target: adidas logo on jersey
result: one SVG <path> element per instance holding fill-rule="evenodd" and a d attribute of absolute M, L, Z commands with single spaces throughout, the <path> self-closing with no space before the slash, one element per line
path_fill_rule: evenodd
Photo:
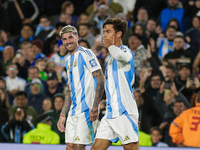
<path fill-rule="evenodd" d="M 80 141 L 80 139 L 78 135 L 75 139 L 76 141 Z"/>
<path fill-rule="evenodd" d="M 124 140 L 125 141 L 130 140 L 130 139 L 127 135 Z"/>

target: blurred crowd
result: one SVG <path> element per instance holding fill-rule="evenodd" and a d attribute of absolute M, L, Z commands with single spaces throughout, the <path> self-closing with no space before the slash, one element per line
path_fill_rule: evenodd
<path fill-rule="evenodd" d="M 174 147 L 195 146 L 200 148 L 200 144 L 194 145 L 195 139 L 184 143 L 184 134 L 182 142 L 179 134 L 177 136 L 175 127 L 179 127 L 183 129 L 184 125 L 180 127 L 179 124 L 172 125 L 174 119 L 182 114 L 185 110 L 198 107 L 198 93 L 200 89 L 200 20 L 200 0 L 107 0 L 85 0 L 81 1 L 51 0 L 0 0 L 0 117 L 0 142 L 29 143 L 54 144 L 64 144 L 65 133 L 59 132 L 56 125 L 65 99 L 64 92 L 65 94 L 66 73 L 65 62 L 69 54 L 65 48 L 59 34 L 61 28 L 69 24 L 74 26 L 78 29 L 79 35 L 79 45 L 93 50 L 94 51 L 104 71 L 110 55 L 107 49 L 103 47 L 103 23 L 106 18 L 118 17 L 127 21 L 128 30 L 123 39 L 123 44 L 128 46 L 134 54 L 135 64 L 135 82 L 133 86 L 135 99 L 139 110 L 140 134 L 139 140 L 141 146 Z M 193 118 L 195 120 L 190 119 L 191 123 L 188 129 L 200 133 L 200 109 Z M 106 102 L 105 104 L 106 97 L 104 93 L 100 107 L 100 120 L 105 112 Z M 199 138 L 196 143 L 200 143 Z"/>

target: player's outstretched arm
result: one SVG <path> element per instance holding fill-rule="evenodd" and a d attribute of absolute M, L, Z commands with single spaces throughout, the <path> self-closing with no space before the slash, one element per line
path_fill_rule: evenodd
<path fill-rule="evenodd" d="M 98 106 L 101 100 L 103 94 L 104 88 L 104 76 L 101 69 L 95 71 L 91 74 L 97 79 L 97 85 L 96 90 L 95 101 L 94 99 L 93 107 L 90 114 L 90 121 L 92 122 L 96 120 L 97 118 L 98 120 Z"/>
<path fill-rule="evenodd" d="M 65 128 L 64 126 L 66 119 L 66 115 L 70 108 L 71 104 L 71 92 L 69 84 L 68 83 L 65 91 L 66 92 L 65 101 L 65 102 L 61 112 L 60 115 L 59 119 L 57 123 L 58 130 L 62 132 L 65 132 Z"/>

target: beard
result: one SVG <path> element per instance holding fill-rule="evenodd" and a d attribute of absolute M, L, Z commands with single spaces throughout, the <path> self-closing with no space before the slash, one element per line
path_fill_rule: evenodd
<path fill-rule="evenodd" d="M 74 42 L 75 43 L 69 43 L 69 44 L 65 45 L 65 49 L 66 48 L 68 52 L 72 52 L 76 50 L 77 46 L 78 45 Z M 71 44 L 73 46 L 69 47 L 70 44 Z"/>

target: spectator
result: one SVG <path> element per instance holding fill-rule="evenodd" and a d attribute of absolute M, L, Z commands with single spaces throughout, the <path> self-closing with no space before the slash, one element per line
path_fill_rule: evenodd
<path fill-rule="evenodd" d="M 142 46 L 142 38 L 141 36 L 137 34 L 133 34 L 133 35 L 129 37 L 128 43 L 129 47 L 134 54 L 135 64 L 135 68 L 136 74 L 139 74 L 140 71 L 143 66 L 146 66 L 147 60 L 147 56 L 146 51 L 147 51 L 144 46 L 143 44 Z"/>
<path fill-rule="evenodd" d="M 7 66 L 11 63 L 13 58 L 15 54 L 14 49 L 12 46 L 6 46 L 3 51 L 3 58 L 4 68 L 6 71 Z"/>
<path fill-rule="evenodd" d="M 103 35 L 103 24 L 105 19 L 107 18 L 111 18 L 115 16 L 115 14 L 109 6 L 110 5 L 106 3 L 105 5 L 103 4 L 97 6 L 94 0 L 94 4 L 93 11 L 90 15 L 89 18 L 89 23 L 93 25 L 96 25 L 96 28 L 100 30 L 100 34 Z"/>
<path fill-rule="evenodd" d="M 27 23 L 31 24 L 32 23 L 33 23 L 39 14 L 39 10 L 37 6 L 34 1 L 35 0 L 25 0 L 23 1 L 18 0 L 14 1 L 8 1 L 7 8 L 8 15 L 9 21 L 9 31 L 13 37 L 13 35 L 15 35 L 19 34 L 19 32 L 22 26 L 23 25 Z"/>
<path fill-rule="evenodd" d="M 178 1 L 180 0 L 168 0 L 168 8 L 167 8 L 163 10 L 162 11 L 160 15 L 160 20 L 161 26 L 164 32 L 166 30 L 167 26 L 168 23 L 171 18 L 176 18 L 178 20 L 180 27 L 180 28 L 183 33 L 183 25 L 182 21 L 184 14 L 184 9 L 181 7 L 183 7 L 181 2 Z"/>
<path fill-rule="evenodd" d="M 175 66 L 169 63 L 168 64 L 166 67 L 166 77 L 164 78 L 169 78 L 167 79 L 171 81 L 174 82 L 176 74 L 177 74 L 177 70 L 176 70 Z M 166 79 L 166 81 L 167 81 L 167 80 Z"/>
<path fill-rule="evenodd" d="M 57 93 L 63 92 L 63 86 L 62 84 L 58 82 L 58 78 L 56 74 L 56 72 L 51 72 L 53 73 L 48 73 L 47 84 L 47 88 L 45 89 L 45 93 L 47 97 L 52 97 Z"/>
<path fill-rule="evenodd" d="M 185 44 L 185 41 L 184 36 L 179 36 L 179 35 L 175 37 L 173 41 L 174 51 L 166 54 L 164 57 L 164 61 L 165 60 L 175 65 L 176 65 L 176 63 L 178 59 L 179 58 L 184 57 L 189 59 L 192 66 L 194 58 L 194 56 L 192 52 L 192 50 L 193 49 L 189 48 L 185 50 L 184 48 Z"/>
<path fill-rule="evenodd" d="M 153 117 L 155 117 L 154 115 L 155 111 L 153 111 L 153 109 L 149 107 L 149 104 L 148 106 L 146 102 L 145 104 L 142 96 L 140 90 L 136 89 L 133 94 L 137 104 L 139 114 L 140 128 L 139 126 L 140 131 L 142 131 L 148 134 L 150 134 L 150 130 L 153 125 L 152 124 Z"/>
<path fill-rule="evenodd" d="M 8 95 L 6 90 L 1 88 L 0 89 L 0 95 L 1 107 L 0 105 L 1 109 L 6 109 L 8 111 L 10 107 Z"/>
<path fill-rule="evenodd" d="M 30 92 L 28 94 L 28 105 L 34 107 L 35 109 L 38 113 L 38 114 L 40 113 L 42 109 L 42 105 L 43 101 L 46 97 L 46 95 L 44 93 L 44 88 L 42 82 L 37 78 L 32 80 L 30 88 L 29 87 Z"/>
<path fill-rule="evenodd" d="M 56 65 L 54 61 L 50 59 L 47 61 L 47 65 L 46 69 L 47 73 L 51 73 L 55 71 L 55 67 Z"/>
<path fill-rule="evenodd" d="M 189 4 L 185 6 L 187 6 L 185 9 L 186 12 L 189 17 L 191 18 L 195 16 L 199 16 L 200 12 L 200 0 L 192 1 L 194 0 L 189 0 L 188 3 Z"/>
<path fill-rule="evenodd" d="M 163 122 L 161 123 L 159 127 L 162 129 L 163 129 L 164 136 L 163 138 L 165 142 L 166 143 L 171 147 L 175 147 L 176 145 L 172 142 L 172 138 L 169 135 L 169 129 L 170 125 L 175 118 L 180 115 L 183 111 L 187 109 L 186 105 L 185 105 L 183 100 L 181 99 L 176 99 L 174 103 L 174 104 L 169 107 L 168 108 L 164 116 Z"/>
<path fill-rule="evenodd" d="M 183 146 L 192 147 L 200 147 L 199 130 L 198 125 L 199 119 L 200 117 L 198 112 L 200 111 L 199 109 L 200 103 L 200 92 L 198 92 L 196 99 L 196 106 L 187 110 L 184 111 L 171 123 L 169 133 L 172 138 L 172 141 L 179 147 L 185 147 Z"/>
<path fill-rule="evenodd" d="M 27 59 L 29 55 L 27 54 L 29 54 L 31 50 L 32 44 L 30 41 L 24 41 L 23 43 L 22 41 L 21 48 L 21 52 L 23 56 Z"/>
<path fill-rule="evenodd" d="M 1 131 L 5 138 L 6 138 L 7 142 L 18 143 L 22 143 L 22 141 L 24 134 L 34 128 L 34 126 L 25 119 L 26 117 L 25 111 L 21 108 L 17 107 L 14 112 L 14 114 L 15 114 L 13 119 L 7 122 L 6 124 L 2 126 Z"/>
<path fill-rule="evenodd" d="M 88 23 L 88 15 L 84 13 L 81 13 L 77 21 L 77 28 L 79 25 L 80 24 Z"/>
<path fill-rule="evenodd" d="M 47 79 L 47 72 L 45 71 L 46 67 L 46 61 L 40 58 L 38 59 L 37 60 L 35 64 L 36 68 L 37 67 L 39 71 L 39 76 L 41 79 L 46 81 Z"/>
<path fill-rule="evenodd" d="M 16 55 L 15 56 L 12 60 L 12 63 L 16 64 L 16 65 L 18 69 L 18 76 L 26 80 L 27 80 L 28 74 L 28 67 L 30 66 L 30 62 L 26 59 L 26 56 L 22 53 L 20 52 L 22 51 L 17 51 Z M 29 53 L 31 53 L 30 51 Z"/>
<path fill-rule="evenodd" d="M 144 105 L 148 107 L 148 109 L 146 110 L 150 111 L 153 116 L 154 117 L 150 118 L 151 127 L 155 126 L 159 126 L 162 120 L 162 115 L 164 114 L 159 113 L 158 105 L 155 104 L 157 95 L 159 95 L 159 92 L 161 84 L 161 79 L 160 74 L 156 73 L 152 73 L 150 69 L 146 69 L 143 71 L 145 72 L 140 74 L 140 78 L 139 89 L 140 87 L 142 97 L 144 101 Z M 149 82 L 150 82 L 148 86 L 146 85 L 145 84 L 148 78 L 149 78 Z M 148 130 L 150 130 L 149 128 Z"/>
<path fill-rule="evenodd" d="M 180 26 L 178 20 L 175 18 L 171 18 L 168 23 L 167 27 L 172 26 L 174 26 L 176 29 L 176 31 L 180 31 Z"/>
<path fill-rule="evenodd" d="M 36 78 L 39 78 L 39 71 L 37 67 L 33 66 L 32 66 L 28 68 L 28 77 L 27 81 L 29 81 L 29 82 Z"/>
<path fill-rule="evenodd" d="M 154 19 L 150 18 L 147 22 L 146 27 L 146 32 L 145 33 L 148 38 L 153 38 L 156 42 L 156 40 L 158 36 L 157 32 L 156 34 L 157 21 Z"/>
<path fill-rule="evenodd" d="M 19 91 L 24 91 L 26 83 L 26 80 L 23 79 L 17 76 L 18 72 L 17 66 L 15 64 L 12 64 L 8 65 L 8 66 L 6 70 L 6 72 L 8 76 L 6 77 L 5 78 L 7 90 L 9 95 L 10 103 L 12 106 L 12 101 L 15 94 Z"/>
<path fill-rule="evenodd" d="M 191 69 L 191 65 L 188 63 L 181 62 L 183 63 L 178 63 L 177 65 L 178 71 L 178 75 L 176 79 L 175 80 L 176 86 L 179 91 L 179 92 L 183 93 L 185 97 L 189 100 L 190 100 L 192 95 L 198 91 L 200 87 L 200 83 L 198 78 L 197 77 L 192 75 Z"/>
<path fill-rule="evenodd" d="M 22 108 L 25 112 L 26 116 L 25 117 L 28 122 L 30 122 L 35 125 L 36 124 L 36 120 L 37 116 L 38 115 L 36 111 L 32 106 L 28 106 L 28 101 L 27 94 L 23 91 L 18 91 L 15 96 L 14 101 L 15 105 L 14 105 L 9 109 L 9 113 L 10 119 L 13 119 L 15 116 L 15 110 L 18 108 Z"/>
<path fill-rule="evenodd" d="M 37 123 L 37 128 L 34 129 L 25 134 L 23 138 L 23 143 L 26 144 L 59 144 L 60 142 L 60 138 L 58 134 L 51 130 L 51 124 L 52 126 L 51 117 L 46 113 L 41 115 L 40 115 L 37 120 L 38 124 Z"/>
<path fill-rule="evenodd" d="M 158 127 L 152 127 L 151 130 L 151 134 L 150 132 L 152 142 L 152 146 L 157 147 L 167 147 L 169 146 L 165 143 L 160 141 L 162 139 L 163 135 L 162 134 L 162 130 Z"/>
<path fill-rule="evenodd" d="M 137 15 L 137 22 L 134 24 L 140 24 L 142 26 L 143 30 L 145 30 L 149 15 L 148 14 L 147 10 L 143 7 L 142 7 L 138 10 Z"/>
<path fill-rule="evenodd" d="M 141 24 L 137 24 L 134 26 L 134 30 L 133 30 L 135 34 L 137 34 L 141 36 L 142 38 L 141 37 L 142 41 L 142 44 L 146 47 L 148 46 L 146 45 L 150 42 L 149 41 L 145 33 L 145 29 L 143 28 Z"/>
<path fill-rule="evenodd" d="M 16 52 L 17 48 L 14 43 L 10 41 L 7 34 L 4 30 L 0 29 L 0 51 L 3 51 L 4 48 L 9 45 L 13 47 L 14 47 L 14 48 Z"/>
<path fill-rule="evenodd" d="M 8 110 L 1 106 L 4 106 L 1 104 L 2 102 L 2 100 L 0 100 L 0 116 L 1 116 L 0 119 L 0 129 L 9 119 Z M 0 142 L 6 142 L 6 140 L 2 134 L 2 132 L 0 132 Z"/>
<path fill-rule="evenodd" d="M 86 40 L 82 39 L 78 41 L 78 44 L 83 47 L 90 49 L 90 45 L 89 44 Z"/>
<path fill-rule="evenodd" d="M 174 26 L 171 26 L 167 27 L 167 28 L 165 32 L 166 37 L 160 37 L 157 39 L 157 43 L 158 53 L 159 57 L 162 58 L 168 53 L 173 51 L 173 41 L 176 35 L 177 30 L 176 29 Z"/>
<path fill-rule="evenodd" d="M 200 17 L 196 16 L 194 18 L 193 16 L 192 23 L 192 27 L 185 32 L 185 36 L 187 41 L 191 46 L 191 47 L 194 51 L 193 50 L 195 57 L 199 51 L 200 43 L 200 39 L 199 41 L 200 37 Z"/>
<path fill-rule="evenodd" d="M 14 37 L 13 38 L 13 43 L 18 47 L 16 48 L 20 48 L 22 43 L 22 42 L 27 41 L 33 42 L 32 41 L 34 38 L 34 29 L 32 25 L 30 24 L 24 24 L 22 27 L 20 33 L 21 31 L 21 34 Z"/>
<path fill-rule="evenodd" d="M 62 66 L 64 68 L 66 61 L 69 55 L 69 54 L 67 50 L 64 46 L 61 39 L 58 41 L 58 46 L 59 50 L 58 53 L 54 53 L 51 57 L 51 58 L 58 66 Z"/>
<path fill-rule="evenodd" d="M 106 67 L 109 59 L 110 54 L 107 48 L 103 47 L 102 48 L 101 46 L 100 51 L 104 59 L 104 67 Z"/>
<path fill-rule="evenodd" d="M 42 53 L 43 47 L 43 42 L 41 41 L 42 40 L 36 39 L 32 41 L 32 50 L 35 56 L 34 62 L 36 62 L 36 60 L 40 58 L 43 59 L 47 57 L 47 56 Z"/>
<path fill-rule="evenodd" d="M 41 114 L 52 112 L 53 107 L 52 104 L 52 99 L 49 97 L 48 97 L 44 99 L 43 102 Z"/>
<path fill-rule="evenodd" d="M 199 77 L 200 73 L 199 75 L 200 71 L 199 73 L 200 61 L 200 52 L 199 52 L 196 57 L 193 64 L 193 74 L 198 76 L 199 80 L 200 79 L 200 75 Z"/>
<path fill-rule="evenodd" d="M 59 34 L 60 30 L 67 24 L 60 22 L 58 22 L 57 24 L 56 22 L 55 29 L 50 32 L 46 37 L 45 42 L 44 40 L 43 52 L 44 54 L 50 57 L 50 55 L 53 51 L 54 53 L 53 44 L 57 44 L 58 40 L 59 42 L 60 36 Z"/>
<path fill-rule="evenodd" d="M 63 14 L 70 15 L 68 16 L 72 19 L 71 20 L 68 24 L 73 25 L 71 26 L 76 26 L 78 18 L 78 16 L 74 15 L 74 7 L 73 3 L 69 1 L 64 1 L 66 2 L 62 3 L 61 9 L 61 13 Z M 59 19 L 60 18 L 56 19 L 59 20 Z"/>
<path fill-rule="evenodd" d="M 35 33 L 35 36 L 40 39 L 42 40 L 46 38 L 46 36 L 55 28 L 49 24 L 51 23 L 47 16 L 44 15 L 40 17 L 40 22 L 37 26 Z"/>
<path fill-rule="evenodd" d="M 35 59 L 36 55 L 35 55 L 34 51 L 31 50 L 28 54 L 27 60 L 30 64 L 30 66 L 34 66 L 35 64 Z M 31 49 L 32 49 L 32 48 L 31 47 Z"/>
<path fill-rule="evenodd" d="M 0 76 L 0 88 L 6 90 L 6 82 L 4 78 Z"/>
<path fill-rule="evenodd" d="M 95 39 L 94 35 L 90 32 L 90 28 L 89 24 L 85 24 L 87 23 L 83 24 L 79 24 L 78 28 L 79 30 L 79 37 L 80 39 L 84 39 L 85 40 L 89 43 L 90 47 L 93 47 L 95 40 Z"/>
<path fill-rule="evenodd" d="M 148 10 L 149 18 L 153 18 L 157 19 L 158 18 L 160 13 L 163 9 L 167 7 L 167 5 L 166 0 L 157 0 L 159 1 L 151 0 L 147 0 L 149 1 L 143 0 L 136 0 L 135 7 L 133 13 L 133 18 L 135 23 L 137 20 L 137 18 L 138 10 L 142 7 L 146 8 L 147 12 Z"/>
<path fill-rule="evenodd" d="M 54 95 L 54 98 L 53 103 L 54 107 L 53 112 L 50 112 L 49 115 L 51 116 L 52 126 L 52 130 L 57 133 L 60 137 L 60 143 L 63 144 L 65 143 L 65 133 L 60 132 L 57 127 L 57 124 L 61 111 L 64 104 L 65 96 L 63 93 L 58 93 Z"/>
<path fill-rule="evenodd" d="M 104 0 L 100 0 L 98 1 L 94 1 L 93 5 L 88 6 L 87 10 L 86 8 L 86 12 L 89 16 L 91 14 L 94 9 L 95 6 L 96 8 L 96 5 L 99 6 L 103 4 L 109 3 L 108 4 L 109 6 L 115 14 L 117 14 L 123 12 L 123 7 L 118 3 L 112 1 Z"/>

